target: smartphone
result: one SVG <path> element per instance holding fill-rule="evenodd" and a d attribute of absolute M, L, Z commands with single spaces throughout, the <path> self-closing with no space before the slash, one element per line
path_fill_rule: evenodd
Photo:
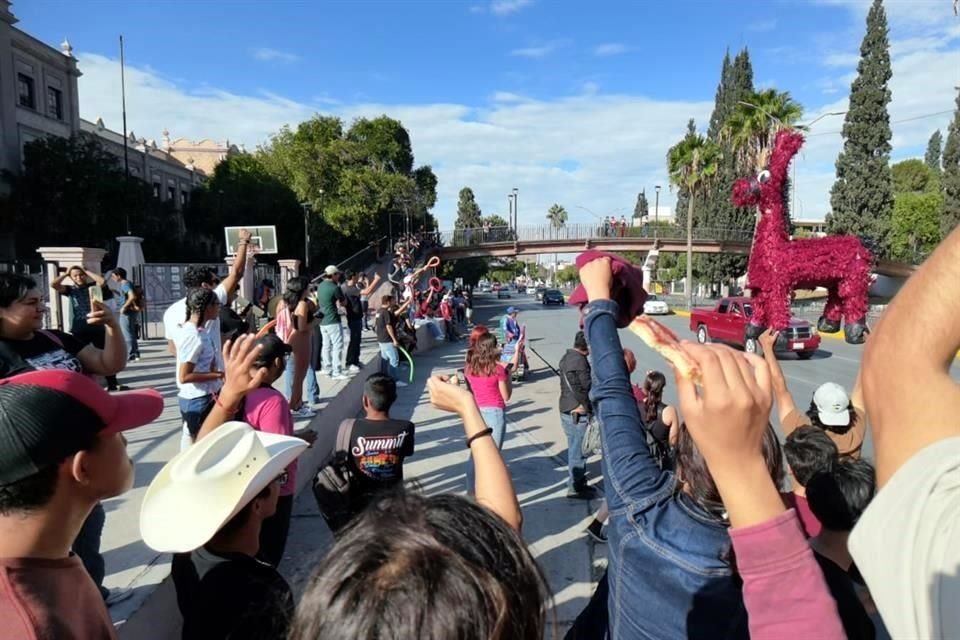
<path fill-rule="evenodd" d="M 103 306 L 104 299 L 103 294 L 101 287 L 97 285 L 94 285 L 88 288 L 89 299 L 91 308 L 92 309 L 96 308 L 94 303 L 99 303 L 99 306 Z"/>

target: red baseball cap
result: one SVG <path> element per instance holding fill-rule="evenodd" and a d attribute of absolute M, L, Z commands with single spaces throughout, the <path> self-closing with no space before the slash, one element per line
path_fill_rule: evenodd
<path fill-rule="evenodd" d="M 0 485 L 9 484 L 28 477 L 82 449 L 92 435 L 116 433 L 151 423 L 163 411 L 163 398 L 156 390 L 148 389 L 110 394 L 87 376 L 71 371 L 55 369 L 35 371 L 0 380 Z M 99 419 L 92 422 L 77 413 L 78 404 L 91 412 Z"/>

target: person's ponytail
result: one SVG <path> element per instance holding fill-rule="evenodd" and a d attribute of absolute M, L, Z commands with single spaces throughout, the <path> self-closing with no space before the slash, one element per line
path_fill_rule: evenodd
<path fill-rule="evenodd" d="M 644 424 L 648 426 L 655 422 L 658 414 L 658 410 L 662 400 L 662 396 L 666 381 L 664 374 L 658 371 L 651 371 L 647 376 L 644 382 L 644 390 L 646 394 L 644 401 Z"/>

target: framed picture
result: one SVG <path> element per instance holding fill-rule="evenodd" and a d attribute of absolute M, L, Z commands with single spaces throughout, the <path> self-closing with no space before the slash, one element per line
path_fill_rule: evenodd
<path fill-rule="evenodd" d="M 249 249 L 254 253 L 263 254 L 274 254 L 278 253 L 276 228 L 273 224 L 268 226 L 237 226 L 225 227 L 226 251 L 227 255 L 236 255 L 239 241 L 239 233 L 241 229 L 248 229 L 252 235 L 251 242 Z"/>

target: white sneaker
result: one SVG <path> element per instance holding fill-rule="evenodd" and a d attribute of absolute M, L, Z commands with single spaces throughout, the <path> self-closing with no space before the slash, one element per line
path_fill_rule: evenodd
<path fill-rule="evenodd" d="M 298 419 L 305 418 L 312 418 L 317 414 L 305 404 L 296 410 L 291 410 L 291 416 Z"/>
<path fill-rule="evenodd" d="M 355 365 L 351 365 L 347 368 L 347 372 L 351 374 L 355 374 L 360 372 L 361 368 Z"/>
<path fill-rule="evenodd" d="M 347 380 L 351 379 L 351 376 L 341 372 L 331 376 L 332 380 Z"/>
<path fill-rule="evenodd" d="M 405 387 L 409 386 L 408 383 L 401 381 L 396 381 L 396 386 L 399 387 Z"/>

